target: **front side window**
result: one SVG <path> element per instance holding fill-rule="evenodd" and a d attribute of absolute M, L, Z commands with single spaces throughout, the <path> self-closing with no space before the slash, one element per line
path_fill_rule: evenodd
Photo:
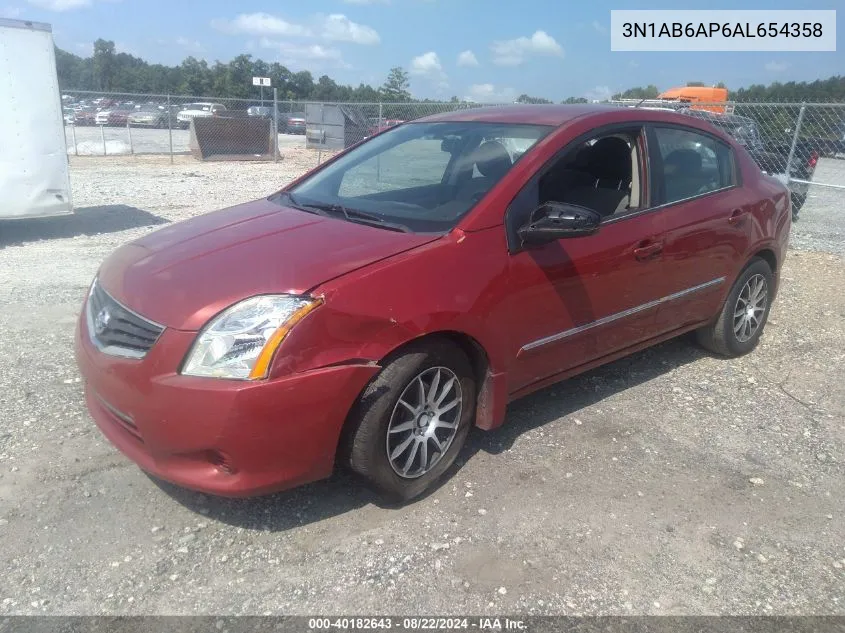
<path fill-rule="evenodd" d="M 663 177 L 658 180 L 663 189 L 662 201 L 667 204 L 694 197 L 731 186 L 736 184 L 730 147 L 709 136 L 685 129 L 656 127 L 655 132 Z"/>
<path fill-rule="evenodd" d="M 345 210 L 347 219 L 357 211 L 413 231 L 438 232 L 449 230 L 496 184 L 505 176 L 519 157 L 553 129 L 547 126 L 477 122 L 421 122 L 401 125 L 360 145 L 292 189 L 297 205 L 303 208 L 328 208 Z"/>

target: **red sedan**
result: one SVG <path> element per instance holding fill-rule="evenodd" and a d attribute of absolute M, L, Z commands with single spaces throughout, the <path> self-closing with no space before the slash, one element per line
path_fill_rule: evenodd
<path fill-rule="evenodd" d="M 791 223 L 789 191 L 762 173 L 742 146 L 706 122 L 670 112 L 585 105 L 581 106 L 514 106 L 447 113 L 401 125 L 349 149 L 270 197 L 171 225 L 119 248 L 103 263 L 86 299 L 76 333 L 76 351 L 91 414 L 105 436 L 145 470 L 183 486 L 220 495 L 245 496 L 278 490 L 329 476 L 336 463 L 346 465 L 391 498 L 411 499 L 434 485 L 454 461 L 473 425 L 489 431 L 504 423 L 507 403 L 538 389 L 693 329 L 705 348 L 728 357 L 747 353 L 757 345 L 776 293 Z"/>

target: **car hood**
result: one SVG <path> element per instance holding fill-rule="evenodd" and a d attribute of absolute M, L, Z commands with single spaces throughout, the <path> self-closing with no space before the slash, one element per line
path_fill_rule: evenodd
<path fill-rule="evenodd" d="M 260 200 L 207 214 L 163 228 L 119 248 L 102 264 L 99 275 L 100 284 L 117 300 L 143 316 L 168 327 L 184 330 L 198 330 L 215 314 L 238 301 L 254 295 L 272 293 L 305 293 L 325 282 L 380 260 L 438 239 L 438 235 L 397 232 L 316 215 L 283 206 L 268 200 Z"/>

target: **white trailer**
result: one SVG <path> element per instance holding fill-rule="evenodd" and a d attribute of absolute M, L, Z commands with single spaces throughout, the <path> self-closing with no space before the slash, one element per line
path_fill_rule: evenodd
<path fill-rule="evenodd" d="M 65 132 L 51 25 L 27 21 L 0 19 L 0 219 L 54 216 L 73 213 Z"/>

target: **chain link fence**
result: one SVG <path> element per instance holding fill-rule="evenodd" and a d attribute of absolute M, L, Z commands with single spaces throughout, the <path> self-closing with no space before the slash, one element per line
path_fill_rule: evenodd
<path fill-rule="evenodd" d="M 313 150 L 315 165 L 329 155 L 393 125 L 430 115 L 483 105 L 464 102 L 432 103 L 329 103 L 282 101 L 269 96 L 265 100 L 67 91 L 63 94 L 68 152 L 74 155 L 138 155 L 142 154 L 193 155 L 200 160 L 255 159 L 276 160 L 287 152 Z M 802 206 L 809 192 L 819 186 L 845 193 L 845 103 L 731 103 L 693 104 L 658 102 L 617 101 L 609 103 L 624 107 L 673 109 L 687 115 L 708 120 L 742 143 L 763 170 L 782 179 L 792 190 L 794 206 Z M 485 108 L 504 104 L 483 104 Z"/>
<path fill-rule="evenodd" d="M 204 141 L 221 156 L 244 157 L 255 153 L 244 151 L 238 134 L 248 127 L 267 131 L 276 154 L 290 148 L 316 148 L 315 157 L 324 152 L 333 152 L 355 143 L 387 127 L 432 114 L 479 106 L 471 103 L 321 103 L 272 99 L 272 95 L 263 100 L 126 93 L 100 93 L 80 91 L 64 91 L 63 97 L 68 153 L 79 156 L 136 155 L 147 154 L 203 156 L 196 146 Z M 220 123 L 208 131 L 209 139 L 196 138 L 193 122 L 200 122 L 205 119 L 219 119 Z M 333 123 L 343 142 L 321 143 L 323 136 L 332 141 L 332 135 L 322 135 Z M 310 113 L 312 124 L 306 125 L 306 113 Z M 306 135 L 309 127 L 314 128 L 311 136 Z M 234 134 L 227 134 L 227 128 L 234 128 Z"/>

